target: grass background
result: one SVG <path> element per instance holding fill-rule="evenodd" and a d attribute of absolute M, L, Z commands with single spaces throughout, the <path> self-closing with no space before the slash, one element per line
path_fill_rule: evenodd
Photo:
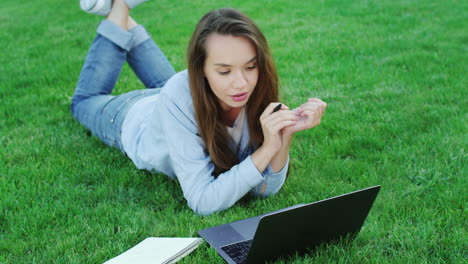
<path fill-rule="evenodd" d="M 198 19 L 209 10 L 227 6 L 239 8 L 255 20 L 268 38 L 281 78 L 283 101 L 294 108 L 310 96 L 320 97 L 329 104 L 322 123 L 318 128 L 298 134 L 291 151 L 291 174 L 283 189 L 276 196 L 263 200 L 245 199 L 226 211 L 206 217 L 197 216 L 187 206 L 177 182 L 136 169 L 130 160 L 90 135 L 69 113 L 69 103 L 86 53 L 100 19 L 79 10 L 78 1 L 43 0 L 39 1 L 3 0 L 0 9 L 0 43 L 3 49 L 0 59 L 0 263 L 100 263 L 119 254 L 149 236 L 197 236 L 197 230 L 296 204 L 309 202 L 379 184 L 382 190 L 359 236 L 353 242 L 321 247 L 305 256 L 296 256 L 276 263 L 464 263 L 467 258 L 467 155 L 465 151 L 467 140 L 467 86 L 468 2 L 451 0 L 309 1 L 262 0 L 254 1 L 151 1 L 132 11 L 136 20 L 145 25 L 177 70 L 185 69 L 185 46 Z M 204 244 L 180 263 L 223 263 L 215 251 Z M 126 65 L 115 90 L 119 93 L 143 87 Z"/>

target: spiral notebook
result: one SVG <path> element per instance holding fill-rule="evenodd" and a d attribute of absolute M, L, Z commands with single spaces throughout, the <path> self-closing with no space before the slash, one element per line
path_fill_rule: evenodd
<path fill-rule="evenodd" d="M 198 247 L 199 244 L 204 241 L 200 238 L 178 238 L 156 237 L 150 237 L 145 239 L 140 243 L 121 254 L 105 262 L 104 264 L 136 264 L 134 263 L 143 264 L 166 264 L 175 263 Z"/>

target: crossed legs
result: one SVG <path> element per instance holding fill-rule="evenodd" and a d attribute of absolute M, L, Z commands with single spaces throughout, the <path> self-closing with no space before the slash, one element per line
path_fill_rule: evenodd
<path fill-rule="evenodd" d="M 147 89 L 132 91 L 118 96 L 110 95 L 117 81 L 123 65 L 127 61 L 135 73 L 147 88 L 162 87 L 175 72 L 165 56 L 143 27 L 135 22 L 129 15 L 129 8 L 123 0 L 114 0 L 113 7 L 106 20 L 102 21 L 97 30 L 97 35 L 92 44 L 86 57 L 72 101 L 71 110 L 74 117 L 107 145 L 114 146 L 123 151 L 120 138 L 122 123 L 129 108 L 140 99 L 159 92 L 159 89 Z"/>

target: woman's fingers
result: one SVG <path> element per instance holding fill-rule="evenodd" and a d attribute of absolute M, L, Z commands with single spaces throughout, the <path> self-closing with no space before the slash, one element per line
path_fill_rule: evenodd
<path fill-rule="evenodd" d="M 287 110 L 281 110 L 276 113 L 274 113 L 263 119 L 262 122 L 263 126 L 267 128 L 268 130 L 274 134 L 275 134 L 284 127 L 293 124 L 295 124 L 300 118 L 295 112 Z"/>
<path fill-rule="evenodd" d="M 303 104 L 300 108 L 302 111 L 307 109 L 316 112 L 320 113 L 322 116 L 325 111 L 327 104 L 321 100 L 317 98 L 309 98 L 307 103 Z"/>
<path fill-rule="evenodd" d="M 279 105 L 281 104 L 282 105 L 280 109 L 280 110 L 285 109 L 290 109 L 287 106 L 278 102 L 273 102 L 268 105 L 262 114 L 261 113 L 260 120 L 261 120 L 273 114 L 273 110 Z"/>
<path fill-rule="evenodd" d="M 309 98 L 307 102 L 300 106 L 300 116 L 303 117 L 304 125 L 307 128 L 311 128 L 316 126 L 320 124 L 321 120 L 322 117 L 325 111 L 327 104 L 321 100 L 317 98 Z"/>
<path fill-rule="evenodd" d="M 299 113 L 296 111 L 287 110 L 288 108 L 287 106 L 283 106 L 281 109 L 276 112 L 268 114 L 264 114 L 269 112 L 272 108 L 274 109 L 279 104 L 273 104 L 273 108 L 272 106 L 267 107 L 261 120 L 263 132 L 265 139 L 271 139 L 272 137 L 276 137 L 281 135 L 281 130 L 286 127 L 296 125 L 300 118 Z"/>
<path fill-rule="evenodd" d="M 318 98 L 310 98 L 309 97 L 308 102 L 311 102 L 322 103 L 326 105 L 326 103 L 320 99 Z"/>
<path fill-rule="evenodd" d="M 294 125 L 300 117 L 293 111 L 290 111 L 288 107 L 282 104 L 278 109 L 280 103 L 270 103 L 266 108 L 260 117 L 260 120 L 263 132 L 264 138 L 264 145 L 277 150 L 281 147 L 282 142 L 281 137 L 281 130 L 287 126 Z M 279 110 L 274 111 L 275 107 Z"/>
<path fill-rule="evenodd" d="M 282 116 L 285 117 L 284 114 L 290 112 L 291 112 L 290 116 L 294 116 L 294 112 L 288 110 L 290 109 L 285 105 L 280 103 L 270 103 L 260 117 L 260 121 L 263 123 L 274 119 Z M 278 109 L 279 104 L 280 105 L 282 106 Z"/>
<path fill-rule="evenodd" d="M 289 126 L 296 127 L 298 131 L 316 126 L 319 124 L 326 108 L 327 104 L 318 98 L 309 98 L 308 101 L 299 107 L 293 110 L 287 110 L 289 109 L 286 105 L 282 105 L 280 110 L 273 112 L 274 109 L 278 107 L 280 103 L 276 102 L 274 103 L 270 103 L 262 114 L 260 118 L 264 132 L 270 135 L 276 135 L 284 128 Z M 296 128 L 290 128 L 293 130 Z"/>
<path fill-rule="evenodd" d="M 277 134 L 284 128 L 288 126 L 294 125 L 298 122 L 295 120 L 281 120 L 281 121 L 267 125 L 267 128 L 271 134 Z"/>

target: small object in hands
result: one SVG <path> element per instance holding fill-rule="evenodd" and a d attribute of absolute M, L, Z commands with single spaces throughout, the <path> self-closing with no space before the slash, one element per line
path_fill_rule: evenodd
<path fill-rule="evenodd" d="M 281 102 L 280 104 L 277 105 L 272 112 L 273 113 L 274 113 L 280 110 L 282 106 Z"/>

